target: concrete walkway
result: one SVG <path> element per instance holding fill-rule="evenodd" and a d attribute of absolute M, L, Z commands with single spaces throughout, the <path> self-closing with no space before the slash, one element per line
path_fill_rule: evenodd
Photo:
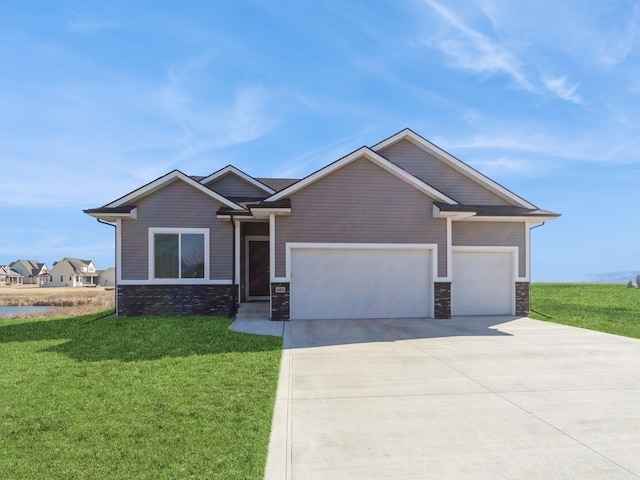
<path fill-rule="evenodd" d="M 269 480 L 298 479 L 640 479 L 640 341 L 632 339 L 523 318 L 497 317 L 465 318 L 446 320 L 391 320 L 291 321 L 284 326 L 284 349 L 265 479 Z"/>
<path fill-rule="evenodd" d="M 284 332 L 284 326 L 285 322 L 279 321 L 270 321 L 270 305 L 268 301 L 262 302 L 249 302 L 241 303 L 234 321 L 229 327 L 230 330 L 243 333 L 282 337 Z"/>

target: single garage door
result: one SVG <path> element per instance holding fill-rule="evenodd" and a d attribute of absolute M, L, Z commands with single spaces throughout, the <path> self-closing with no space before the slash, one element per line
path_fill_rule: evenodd
<path fill-rule="evenodd" d="M 451 305 L 453 315 L 514 315 L 514 255 L 510 252 L 473 252 L 462 251 L 453 253 Z"/>
<path fill-rule="evenodd" d="M 432 261 L 430 249 L 376 248 L 295 248 L 291 250 L 291 319 L 400 318 L 425 317 L 432 315 Z"/>

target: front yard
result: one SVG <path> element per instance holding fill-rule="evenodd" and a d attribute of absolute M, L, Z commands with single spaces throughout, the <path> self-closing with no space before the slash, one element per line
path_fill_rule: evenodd
<path fill-rule="evenodd" d="M 562 283 L 534 283 L 531 287 L 531 318 L 548 321 L 636 338 L 640 338 L 640 288 L 629 288 L 622 284 Z"/>
<path fill-rule="evenodd" d="M 0 450 L 2 454 L 2 477 L 14 479 L 144 479 L 209 478 L 232 479 L 263 478 L 282 344 L 281 339 L 240 334 L 228 331 L 229 320 L 203 317 L 121 318 L 92 316 L 70 318 L 0 321 Z"/>

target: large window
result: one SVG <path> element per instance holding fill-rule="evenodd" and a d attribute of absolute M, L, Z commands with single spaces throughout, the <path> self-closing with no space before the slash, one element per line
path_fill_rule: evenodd
<path fill-rule="evenodd" d="M 209 241 L 209 234 L 207 229 L 184 229 L 162 228 L 153 228 L 149 230 L 150 264 L 150 279 L 170 279 L 175 280 L 204 279 L 208 277 L 209 263 L 208 247 Z"/>

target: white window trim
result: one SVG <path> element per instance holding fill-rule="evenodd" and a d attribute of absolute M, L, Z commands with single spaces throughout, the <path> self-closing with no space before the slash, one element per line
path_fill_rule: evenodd
<path fill-rule="evenodd" d="M 148 230 L 148 280 L 156 284 L 203 284 L 210 283 L 210 236 L 209 229 L 205 228 L 176 228 L 150 227 Z M 204 235 L 204 265 L 205 274 L 204 278 L 155 278 L 155 247 L 154 234 L 200 234 Z"/>

